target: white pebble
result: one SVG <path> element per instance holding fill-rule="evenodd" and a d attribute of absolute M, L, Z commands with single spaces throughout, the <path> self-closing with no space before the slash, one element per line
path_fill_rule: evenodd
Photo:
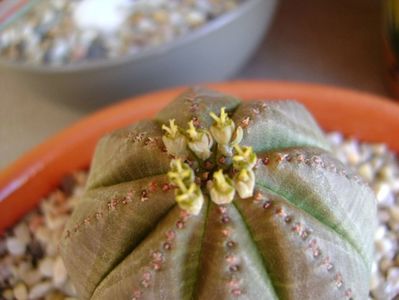
<path fill-rule="evenodd" d="M 343 149 L 347 157 L 347 161 L 352 165 L 356 165 L 360 162 L 359 147 L 358 143 L 356 141 L 352 140 L 344 144 Z"/>
<path fill-rule="evenodd" d="M 14 298 L 13 290 L 11 289 L 7 289 L 3 291 L 2 292 L 2 296 L 7 300 L 13 300 Z"/>
<path fill-rule="evenodd" d="M 36 231 L 35 234 L 36 237 L 42 244 L 47 245 L 51 237 L 51 233 L 50 229 L 44 226 L 40 226 Z"/>
<path fill-rule="evenodd" d="M 371 182 L 373 180 L 374 174 L 374 173 L 370 164 L 368 163 L 364 163 L 359 166 L 358 171 L 359 175 L 361 175 L 367 182 Z"/>
<path fill-rule="evenodd" d="M 374 274 L 372 274 L 370 282 L 370 289 L 372 290 L 377 289 L 380 283 L 380 274 L 378 273 Z"/>
<path fill-rule="evenodd" d="M 26 248 L 26 244 L 22 241 L 16 238 L 7 238 L 6 245 L 7 243 L 7 248 L 10 254 L 14 256 L 20 256 L 24 254 Z"/>
<path fill-rule="evenodd" d="M 387 146 L 384 144 L 373 144 L 375 145 L 371 145 L 371 148 L 375 154 L 380 156 L 385 154 L 387 151 Z"/>
<path fill-rule="evenodd" d="M 388 180 L 390 180 L 394 178 L 394 172 L 395 174 L 394 168 L 390 165 L 384 165 L 379 172 L 379 176 L 380 175 L 382 179 L 390 181 Z"/>
<path fill-rule="evenodd" d="M 371 159 L 370 163 L 374 169 L 374 170 L 378 170 L 382 167 L 384 163 L 384 159 L 380 157 L 373 157 L 375 158 Z"/>
<path fill-rule="evenodd" d="M 52 284 L 49 282 L 43 282 L 36 285 L 30 290 L 29 295 L 29 299 L 37 299 L 42 297 L 46 295 L 52 288 Z"/>
<path fill-rule="evenodd" d="M 28 291 L 26 285 L 22 283 L 18 283 L 14 288 L 13 290 L 14 296 L 17 300 L 24 300 L 28 299 Z"/>
<path fill-rule="evenodd" d="M 28 244 L 31 240 L 30 232 L 28 227 L 26 223 L 22 222 L 15 227 L 13 231 L 16 237 L 21 241 L 26 244 Z"/>
<path fill-rule="evenodd" d="M 54 230 L 58 229 L 63 228 L 63 227 L 68 219 L 68 216 L 64 216 L 60 215 L 52 216 L 51 214 L 47 214 L 46 216 L 45 214 L 45 220 L 46 224 L 49 229 Z"/>
<path fill-rule="evenodd" d="M 191 11 L 186 17 L 187 21 L 190 25 L 191 26 L 198 26 L 205 22 L 206 18 L 205 17 L 203 14 L 197 11 Z"/>
<path fill-rule="evenodd" d="M 74 296 L 72 297 L 76 296 L 76 290 L 74 286 L 73 285 L 70 280 L 66 280 L 68 281 L 60 288 L 65 294 L 69 296 Z"/>
<path fill-rule="evenodd" d="M 394 196 L 390 188 L 389 184 L 388 184 L 384 182 L 380 182 L 374 185 L 374 190 L 376 194 L 377 200 L 382 204 L 384 204 L 388 206 L 392 206 L 394 204 L 395 200 Z"/>
<path fill-rule="evenodd" d="M 387 210 L 380 207 L 380 208 L 377 213 L 377 216 L 380 223 L 387 223 L 389 221 L 390 217 L 390 215 L 388 211 Z"/>
<path fill-rule="evenodd" d="M 391 268 L 393 267 L 393 262 L 391 258 L 388 258 L 384 257 L 384 259 L 383 257 L 379 263 L 379 266 L 381 273 L 385 273 L 386 272 Z"/>
<path fill-rule="evenodd" d="M 391 220 L 389 221 L 395 221 L 393 222 L 399 223 L 399 206 L 393 206 L 389 208 L 389 213 L 390 211 Z"/>
<path fill-rule="evenodd" d="M 393 242 L 386 238 L 379 240 L 375 242 L 375 247 L 377 252 L 379 253 L 383 253 L 385 254 L 394 250 L 394 246 Z"/>
<path fill-rule="evenodd" d="M 39 269 L 41 274 L 46 277 L 52 277 L 53 273 L 53 267 L 54 263 L 53 259 L 52 259 L 48 257 L 45 258 L 39 262 Z"/>
<path fill-rule="evenodd" d="M 380 225 L 377 229 L 375 233 L 375 240 L 379 240 L 383 238 L 385 235 L 387 230 L 386 226 Z"/>
<path fill-rule="evenodd" d="M 399 285 L 399 269 L 398 267 L 394 267 L 390 269 L 389 269 L 387 278 L 389 282 L 397 286 Z"/>
<path fill-rule="evenodd" d="M 399 193 L 399 177 L 397 178 L 395 178 L 390 181 L 390 185 L 392 189 L 395 193 Z"/>
<path fill-rule="evenodd" d="M 330 142 L 334 145 L 338 145 L 342 144 L 343 140 L 343 135 L 339 132 L 333 132 L 329 134 L 328 133 L 328 138 Z"/>
<path fill-rule="evenodd" d="M 181 13 L 175 12 L 171 12 L 169 17 L 172 24 L 174 24 L 176 26 L 181 26 L 183 23 L 183 19 Z"/>
<path fill-rule="evenodd" d="M 149 33 L 150 32 L 154 30 L 156 25 L 151 20 L 144 18 L 138 22 L 137 26 L 140 31 Z"/>
<path fill-rule="evenodd" d="M 62 258 L 59 256 L 58 256 L 55 261 L 53 267 L 53 281 L 54 285 L 58 287 L 63 285 L 66 282 L 67 278 L 67 272 L 64 265 Z"/>
<path fill-rule="evenodd" d="M 20 275 L 21 279 L 30 287 L 36 284 L 41 281 L 42 277 L 42 274 L 36 269 L 34 269 L 21 274 Z"/>

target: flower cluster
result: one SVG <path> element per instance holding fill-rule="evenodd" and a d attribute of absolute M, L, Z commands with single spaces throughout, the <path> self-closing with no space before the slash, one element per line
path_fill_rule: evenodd
<path fill-rule="evenodd" d="M 195 182 L 195 178 L 193 170 L 189 166 L 188 164 L 184 163 L 179 159 L 172 160 L 170 165 L 171 169 L 168 173 L 169 180 L 177 187 L 176 192 L 176 201 L 182 209 L 187 211 L 192 214 L 197 215 L 200 211 L 202 207 L 204 200 L 203 195 L 201 191 L 199 186 Z"/>
<path fill-rule="evenodd" d="M 227 165 L 215 171 L 207 182 L 206 186 L 211 200 L 218 205 L 225 204 L 232 202 L 237 192 L 240 197 L 244 199 L 252 196 L 254 191 L 255 181 L 255 175 L 253 171 L 257 159 L 252 147 L 242 146 L 238 146 L 243 137 L 243 131 L 241 127 L 236 127 L 233 120 L 229 118 L 223 106 L 219 116 L 212 112 L 210 114 L 214 122 L 209 130 L 195 127 L 192 120 L 188 124 L 188 129 L 184 130 L 176 125 L 174 120 L 169 120 L 169 126 L 163 124 L 162 128 L 165 132 L 162 138 L 168 153 L 174 157 L 170 164 L 171 169 L 168 173 L 169 180 L 176 188 L 176 200 L 180 207 L 190 213 L 196 215 L 200 212 L 204 199 L 200 184 L 200 180 L 196 180 L 193 169 L 185 161 L 190 157 L 191 153 L 200 161 L 212 160 L 221 157 L 228 158 Z M 229 174 L 234 174 L 230 178 Z"/>
<path fill-rule="evenodd" d="M 234 148 L 236 153 L 233 157 L 233 167 L 237 172 L 234 178 L 236 189 L 240 197 L 244 199 L 252 196 L 255 184 L 255 175 L 253 169 L 256 164 L 257 159 L 256 155 L 253 151 L 252 147 L 239 147 L 237 144 Z"/>

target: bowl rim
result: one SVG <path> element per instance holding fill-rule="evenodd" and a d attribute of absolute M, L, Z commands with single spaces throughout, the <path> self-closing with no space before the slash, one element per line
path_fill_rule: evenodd
<path fill-rule="evenodd" d="M 201 27 L 169 41 L 153 47 L 144 48 L 143 50 L 137 53 L 124 55 L 120 57 L 107 58 L 103 60 L 85 61 L 81 62 L 78 64 L 65 64 L 52 66 L 48 65 L 33 64 L 21 62 L 14 62 L 0 58 L 0 68 L 5 68 L 25 72 L 31 72 L 45 74 L 64 74 L 100 70 L 119 66 L 138 61 L 155 57 L 159 57 L 168 53 L 177 48 L 182 47 L 211 33 L 229 24 L 249 11 L 256 5 L 265 1 L 276 1 L 274 0 L 247 0 L 236 8 L 210 21 Z"/>
<path fill-rule="evenodd" d="M 56 187 L 64 176 L 72 172 L 89 166 L 96 142 L 104 134 L 113 130 L 152 116 L 187 87 L 180 87 L 153 92 L 131 98 L 98 111 L 84 118 L 68 128 L 63 130 L 30 151 L 6 168 L 0 171 L 0 233 L 10 226 L 37 204 L 41 198 Z M 399 154 L 399 105 L 387 98 L 358 91 L 322 85 L 293 82 L 252 80 L 204 84 L 204 86 L 226 93 L 235 95 L 244 100 L 255 99 L 295 99 L 305 105 L 315 117 L 323 129 L 330 131 L 336 130 L 341 132 L 345 135 L 369 142 L 384 142 L 394 151 Z"/>

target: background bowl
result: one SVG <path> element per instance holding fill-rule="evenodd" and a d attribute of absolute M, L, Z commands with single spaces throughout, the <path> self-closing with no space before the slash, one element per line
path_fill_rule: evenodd
<path fill-rule="evenodd" d="M 145 50 L 141 53 L 123 57 L 70 65 L 56 66 L 32 65 L 0 61 L 0 68 L 1 76 L 6 76 L 18 82 L 22 86 L 47 97 L 68 102 L 76 102 L 85 101 L 100 103 L 107 101 L 121 99 L 141 92 L 173 86 L 189 84 L 206 81 L 220 81 L 228 78 L 238 71 L 248 60 L 254 52 L 264 36 L 265 31 L 271 22 L 276 6 L 277 0 L 248 0 L 236 9 L 217 18 L 199 29 L 170 42 L 157 47 Z"/>
<path fill-rule="evenodd" d="M 106 133 L 113 130 L 152 116 L 179 94 L 185 88 L 177 88 L 148 94 L 119 103 L 102 110 L 82 120 L 71 127 L 63 131 L 25 155 L 8 168 L 0 172 L 0 232 L 11 225 L 37 204 L 41 198 L 58 185 L 62 177 L 72 172 L 89 166 L 96 142 L 102 136 Z M 363 141 L 385 143 L 393 150 L 399 153 L 399 105 L 380 97 L 359 92 L 317 85 L 278 82 L 258 81 L 241 81 L 207 85 L 211 88 L 246 99 L 295 99 L 304 104 L 314 115 L 323 128 L 328 131 L 339 131 L 348 136 L 354 137 Z"/>

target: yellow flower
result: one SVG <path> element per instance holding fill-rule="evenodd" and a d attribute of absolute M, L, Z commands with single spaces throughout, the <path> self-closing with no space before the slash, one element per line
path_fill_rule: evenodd
<path fill-rule="evenodd" d="M 243 169 L 234 177 L 234 181 L 235 187 L 240 197 L 240 198 L 245 199 L 253 196 L 255 184 L 255 175 L 253 171 L 251 170 Z"/>
<path fill-rule="evenodd" d="M 255 152 L 254 154 L 253 149 L 254 148 L 245 146 L 241 147 L 237 144 L 234 148 L 235 150 L 235 154 L 233 157 L 233 167 L 238 170 L 246 169 L 250 170 L 251 169 L 255 166 L 257 158 Z"/>
<path fill-rule="evenodd" d="M 170 122 L 169 127 L 166 125 L 162 125 L 162 128 L 166 133 L 163 135 L 162 140 L 169 154 L 177 158 L 181 158 L 183 159 L 187 158 L 189 153 L 187 147 L 187 142 L 186 137 L 182 134 L 180 129 L 175 124 L 175 120 L 173 119 L 168 122 Z"/>
<path fill-rule="evenodd" d="M 191 183 L 189 187 L 184 190 L 178 189 L 176 192 L 176 201 L 180 207 L 189 213 L 194 215 L 198 215 L 203 205 L 204 201 L 203 195 L 200 189 L 195 183 Z"/>
<path fill-rule="evenodd" d="M 232 119 L 230 119 L 225 111 L 225 107 L 221 107 L 220 118 L 215 113 L 211 112 L 210 115 L 214 120 L 214 124 L 210 127 L 210 131 L 213 137 L 218 144 L 218 149 L 220 153 L 226 156 L 232 156 L 232 147 L 233 147 L 241 142 L 243 135 L 243 129 L 239 126 L 236 130 L 235 124 Z"/>
<path fill-rule="evenodd" d="M 228 176 L 223 174 L 223 170 L 219 170 L 213 174 L 213 180 L 208 182 L 207 187 L 209 191 L 210 195 L 212 201 L 218 205 L 230 203 L 233 201 L 235 194 L 235 189 L 232 180 Z"/>
<path fill-rule="evenodd" d="M 188 164 L 184 163 L 179 159 L 172 160 L 170 165 L 172 170 L 167 173 L 169 179 L 176 187 L 175 198 L 176 196 L 176 201 L 181 208 L 185 210 L 189 213 L 195 215 L 199 214 L 200 211 L 204 202 L 203 195 L 199 187 L 194 181 L 195 180 L 193 171 Z"/>
<path fill-rule="evenodd" d="M 208 159 L 211 155 L 211 148 L 213 144 L 213 140 L 212 137 L 208 131 L 203 129 L 196 129 L 194 126 L 193 121 L 188 122 L 189 127 L 190 128 L 186 131 L 189 138 L 188 145 L 190 149 L 194 152 L 196 156 L 202 160 L 204 160 Z"/>

